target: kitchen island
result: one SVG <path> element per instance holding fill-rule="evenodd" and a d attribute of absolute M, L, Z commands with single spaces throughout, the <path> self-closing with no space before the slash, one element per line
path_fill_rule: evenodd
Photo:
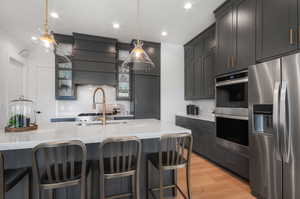
<path fill-rule="evenodd" d="M 95 164 L 92 165 L 92 198 L 99 198 L 98 187 L 98 169 L 97 164 L 99 143 L 100 143 L 107 138 L 112 137 L 135 136 L 142 140 L 142 151 L 140 175 L 140 187 L 141 199 L 146 198 L 146 155 L 149 153 L 157 152 L 159 148 L 159 139 L 161 135 L 173 133 L 191 133 L 191 131 L 177 126 L 173 124 L 152 119 L 143 119 L 139 120 L 132 120 L 116 121 L 105 126 L 99 125 L 95 125 L 79 126 L 76 122 L 60 123 L 52 123 L 40 125 L 38 130 L 36 131 L 20 133 L 0 133 L 0 150 L 4 153 L 5 159 L 5 168 L 13 168 L 32 167 L 32 155 L 31 149 L 37 145 L 44 142 L 79 140 L 87 145 L 88 155 L 88 160 L 94 160 Z M 111 194 L 122 192 L 126 192 L 130 186 L 128 179 L 117 179 L 106 185 L 106 193 Z M 67 190 L 58 190 L 56 199 L 65 198 L 70 198 L 75 199 L 79 198 L 79 188 L 75 187 Z M 17 187 L 8 194 L 8 198 L 23 198 L 23 191 L 21 187 Z M 166 175 L 166 183 L 170 183 L 175 180 L 172 172 L 164 174 Z M 158 182 L 156 177 L 152 184 L 157 184 Z"/>

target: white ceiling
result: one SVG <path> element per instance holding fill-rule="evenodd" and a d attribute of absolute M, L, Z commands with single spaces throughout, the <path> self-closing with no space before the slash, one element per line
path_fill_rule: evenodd
<path fill-rule="evenodd" d="M 54 11 L 61 15 L 59 19 L 50 19 L 51 29 L 58 33 L 69 34 L 73 32 L 77 32 L 108 37 L 113 37 L 125 42 L 137 37 L 138 31 L 136 24 L 136 0 L 49 0 L 49 11 Z M 152 41 L 164 41 L 181 44 L 184 44 L 214 22 L 213 10 L 219 6 L 225 0 L 191 0 L 193 6 L 191 10 L 187 11 L 182 8 L 186 0 L 141 0 L 141 32 L 140 34 L 142 39 Z M 30 38 L 35 35 L 38 36 L 39 30 L 42 26 L 43 22 L 43 0 L 0 0 L 1 4 L 0 9 L 0 29 L 3 29 L 18 39 L 26 42 L 30 42 Z M 116 30 L 111 27 L 113 22 L 120 22 L 120 29 Z M 168 32 L 168 37 L 162 37 L 160 33 L 164 30 Z"/>

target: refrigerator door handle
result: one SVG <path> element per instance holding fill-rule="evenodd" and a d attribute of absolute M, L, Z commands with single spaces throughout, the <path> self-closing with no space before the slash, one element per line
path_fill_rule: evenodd
<path fill-rule="evenodd" d="M 280 122 L 281 130 L 283 133 L 283 142 L 282 146 L 283 150 L 283 160 L 286 164 L 287 163 L 289 162 L 291 150 L 290 149 L 290 134 L 288 125 L 289 119 L 288 111 L 287 109 L 288 105 L 287 92 L 287 82 L 283 80 L 282 84 L 280 98 Z"/>
<path fill-rule="evenodd" d="M 280 145 L 279 128 L 279 97 L 280 85 L 280 81 L 276 81 L 275 84 L 273 96 L 273 128 L 275 135 L 275 145 L 276 157 L 278 161 L 282 161 L 282 157 L 280 149 Z"/>

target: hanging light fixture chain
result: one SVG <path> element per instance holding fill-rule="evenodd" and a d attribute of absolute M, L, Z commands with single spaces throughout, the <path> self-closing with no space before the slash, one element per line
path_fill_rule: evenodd
<path fill-rule="evenodd" d="M 45 0 L 45 17 L 44 15 L 45 19 L 44 25 L 45 31 L 45 33 L 48 33 L 49 32 L 48 25 L 48 0 Z"/>
<path fill-rule="evenodd" d="M 141 35 L 140 31 L 141 32 L 140 17 L 140 0 L 137 0 L 137 19 L 138 33 L 138 38 L 136 39 L 140 40 L 140 33 Z"/>

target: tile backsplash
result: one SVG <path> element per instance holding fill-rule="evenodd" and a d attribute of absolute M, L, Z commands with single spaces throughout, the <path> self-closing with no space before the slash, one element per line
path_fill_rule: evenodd
<path fill-rule="evenodd" d="M 77 100 L 73 101 L 56 101 L 56 114 L 58 117 L 63 116 L 72 116 L 80 114 L 78 113 L 99 112 L 99 108 L 100 110 L 102 105 L 98 104 L 96 110 L 92 109 L 93 93 L 96 88 L 101 87 L 105 90 L 106 98 L 106 103 L 110 105 L 110 106 L 114 106 L 118 105 L 121 109 L 121 113 L 129 114 L 130 112 L 130 102 L 128 101 L 117 101 L 116 98 L 116 87 L 106 86 L 105 86 L 83 85 L 81 86 L 77 86 Z M 96 96 L 96 103 L 101 102 L 102 102 L 102 96 L 101 92 L 98 92 Z"/>

